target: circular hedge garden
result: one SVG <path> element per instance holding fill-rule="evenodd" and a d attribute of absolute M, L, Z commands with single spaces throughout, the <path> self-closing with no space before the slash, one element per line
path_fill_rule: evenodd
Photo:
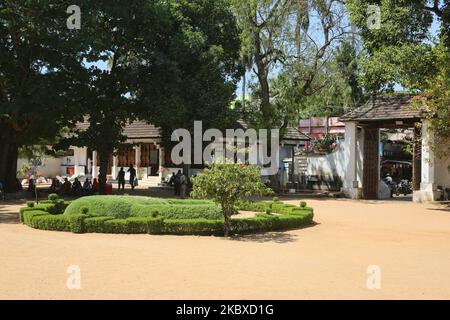
<path fill-rule="evenodd" d="M 168 234 L 191 235 L 224 235 L 224 222 L 220 207 L 210 200 L 171 199 L 131 196 L 93 196 L 83 197 L 68 203 L 54 195 L 50 195 L 48 200 L 42 202 L 37 205 L 31 202 L 27 203 L 27 207 L 20 209 L 20 218 L 21 222 L 31 227 L 44 230 L 67 231 L 77 233 L 112 233 L 135 234 Z M 231 231 L 236 234 L 290 229 L 302 227 L 313 222 L 313 210 L 307 206 L 305 202 L 301 202 L 299 206 L 284 204 L 274 197 L 273 201 L 245 202 L 239 203 L 239 209 L 256 212 L 255 217 L 231 219 Z"/>

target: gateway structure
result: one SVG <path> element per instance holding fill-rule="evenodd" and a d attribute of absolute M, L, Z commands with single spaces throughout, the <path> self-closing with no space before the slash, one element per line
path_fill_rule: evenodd
<path fill-rule="evenodd" d="M 344 171 L 343 178 L 343 191 L 348 197 L 356 199 L 378 199 L 380 192 L 380 128 L 414 128 L 415 141 L 413 159 L 413 201 L 419 202 L 439 200 L 450 186 L 450 159 L 442 159 L 437 157 L 431 147 L 434 137 L 424 116 L 425 110 L 413 107 L 414 95 L 402 94 L 371 98 L 366 104 L 344 115 L 340 120 L 345 123 L 345 139 L 343 143 L 340 161 Z M 421 122 L 421 129 L 415 125 Z"/>

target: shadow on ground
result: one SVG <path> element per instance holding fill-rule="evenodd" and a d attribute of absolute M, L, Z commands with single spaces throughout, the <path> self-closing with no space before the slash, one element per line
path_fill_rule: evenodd
<path fill-rule="evenodd" d="M 446 206 L 448 207 L 434 208 L 427 208 L 427 210 L 438 211 L 440 211 L 446 213 L 450 213 L 450 206 Z"/>
<path fill-rule="evenodd" d="M 271 233 L 259 234 L 254 234 L 239 236 L 231 237 L 230 240 L 245 242 L 255 242 L 262 243 L 273 242 L 281 244 L 285 243 L 294 242 L 298 240 L 298 236 L 297 235 L 293 235 L 285 232 L 269 232 Z"/>
<path fill-rule="evenodd" d="M 250 242 L 264 243 L 271 242 L 281 244 L 295 242 L 298 240 L 298 236 L 290 233 L 287 230 L 282 232 L 273 232 L 259 233 L 243 235 L 239 235 L 228 238 L 233 241 Z M 292 230 L 297 230 L 314 227 L 321 224 L 315 222 L 311 224 L 302 228 L 297 228 Z"/>
<path fill-rule="evenodd" d="M 18 212 L 13 212 L 8 206 L 0 205 L 0 224 L 18 224 L 19 222 L 19 217 Z"/>

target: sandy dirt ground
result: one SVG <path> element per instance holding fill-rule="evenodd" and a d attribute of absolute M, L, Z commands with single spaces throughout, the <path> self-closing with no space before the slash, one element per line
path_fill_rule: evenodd
<path fill-rule="evenodd" d="M 17 223 L 18 205 L 0 206 L 0 299 L 389 299 L 450 299 L 450 209 L 430 204 L 415 204 L 407 202 L 362 202 L 346 200 L 307 200 L 309 206 L 314 207 L 316 225 L 303 229 L 285 232 L 277 232 L 227 239 L 216 237 L 85 234 L 76 234 L 35 230 Z M 372 265 L 380 266 L 381 274 L 381 289 L 368 290 L 367 285 L 367 268 Z M 79 266 L 81 273 L 81 289 L 67 289 L 68 267 L 73 265 Z"/>

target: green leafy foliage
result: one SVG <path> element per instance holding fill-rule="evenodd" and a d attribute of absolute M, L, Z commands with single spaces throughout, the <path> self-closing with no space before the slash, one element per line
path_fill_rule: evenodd
<path fill-rule="evenodd" d="M 82 58 L 78 53 L 90 44 L 90 39 L 83 37 L 83 33 L 70 31 L 66 25 L 68 1 L 57 1 L 51 4 L 40 1 L 16 0 L 0 1 L 0 167 L 0 179 L 12 193 L 16 191 L 14 187 L 17 168 L 18 149 L 22 146 L 45 143 L 61 133 L 60 129 L 66 125 L 79 111 L 74 105 L 80 94 L 80 84 L 78 76 L 82 69 Z"/>
<path fill-rule="evenodd" d="M 260 180 L 260 167 L 241 164 L 213 163 L 193 179 L 193 187 L 192 196 L 195 198 L 204 198 L 213 200 L 217 204 L 221 206 L 224 219 L 224 223 L 225 235 L 227 236 L 230 230 L 230 219 L 232 215 L 236 214 L 238 209 L 237 205 L 242 199 L 257 195 L 270 194 L 271 190 L 266 187 Z"/>
<path fill-rule="evenodd" d="M 48 200 L 54 202 L 55 202 L 59 199 L 59 195 L 55 193 L 50 194 L 48 196 Z"/>
<path fill-rule="evenodd" d="M 376 2 L 381 11 L 382 20 L 379 29 L 368 29 L 366 7 L 374 2 L 369 0 L 350 0 L 346 2 L 351 14 L 351 18 L 360 30 L 366 52 L 362 70 L 364 83 L 369 92 L 376 93 L 383 91 L 393 91 L 395 85 L 400 84 L 404 87 L 418 94 L 419 98 L 417 102 L 418 106 L 428 109 L 429 113 L 425 115 L 435 136 L 435 141 L 430 144 L 437 155 L 444 158 L 450 154 L 450 134 L 449 130 L 450 116 L 449 105 L 450 71 L 448 62 L 450 58 L 450 5 L 449 1 L 403 0 L 398 1 L 388 0 Z M 431 34 L 438 26 L 439 34 Z"/>

